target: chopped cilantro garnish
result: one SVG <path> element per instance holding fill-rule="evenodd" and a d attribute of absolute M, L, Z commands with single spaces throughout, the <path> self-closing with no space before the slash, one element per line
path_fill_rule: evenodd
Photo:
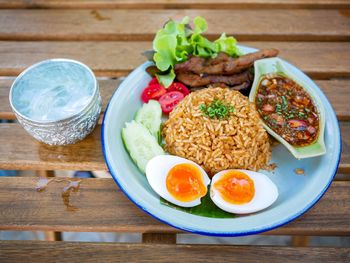
<path fill-rule="evenodd" d="M 201 104 L 199 107 L 200 109 L 204 114 L 206 116 L 213 119 L 215 118 L 218 119 L 224 119 L 228 117 L 230 113 L 232 113 L 234 112 L 234 108 L 232 105 L 226 104 L 219 100 L 215 100 L 208 106 L 204 105 L 206 104 Z"/>

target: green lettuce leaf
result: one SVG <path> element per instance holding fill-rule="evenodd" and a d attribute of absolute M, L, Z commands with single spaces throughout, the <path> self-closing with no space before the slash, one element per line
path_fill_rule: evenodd
<path fill-rule="evenodd" d="M 189 55 L 204 57 L 215 57 L 218 52 L 225 52 L 231 56 L 238 56 L 239 52 L 236 45 L 236 40 L 232 37 L 228 37 L 224 34 L 218 39 L 213 42 L 209 40 L 202 35 L 208 28 L 206 20 L 198 15 L 194 20 L 194 28 L 192 29 L 189 24 L 189 17 L 184 17 L 181 22 L 170 20 L 165 24 L 163 28 L 158 31 L 153 41 L 153 48 L 154 52 L 153 59 L 157 68 L 162 72 L 156 75 L 160 83 L 167 88 L 174 80 L 176 76 L 174 70 L 174 65 L 186 61 Z"/>
<path fill-rule="evenodd" d="M 181 207 L 171 203 L 164 199 L 160 197 L 160 203 L 167 206 L 181 211 L 199 216 L 214 218 L 232 218 L 236 217 L 236 215 L 222 210 L 214 204 L 210 197 L 210 192 L 208 191 L 207 195 L 202 198 L 201 200 L 201 204 L 197 206 L 193 207 Z"/>
<path fill-rule="evenodd" d="M 196 18 L 195 16 L 194 23 L 195 26 L 193 34 L 200 34 L 204 33 L 207 29 L 208 28 L 206 20 L 202 17 L 198 16 Z"/>
<path fill-rule="evenodd" d="M 173 68 L 171 68 L 168 73 L 164 74 L 156 74 L 156 76 L 160 84 L 161 83 L 166 88 L 170 86 L 174 80 L 176 76 L 176 75 Z"/>
<path fill-rule="evenodd" d="M 239 52 L 238 48 L 236 44 L 237 42 L 235 38 L 231 36 L 232 37 L 227 37 L 225 33 L 222 33 L 222 34 L 219 39 L 215 40 L 214 42 L 216 46 L 216 49 L 217 53 L 222 52 L 224 52 L 231 56 L 235 57 L 240 55 Z"/>

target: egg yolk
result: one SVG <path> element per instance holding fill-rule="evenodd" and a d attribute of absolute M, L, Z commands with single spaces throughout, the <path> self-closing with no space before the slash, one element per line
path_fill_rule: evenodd
<path fill-rule="evenodd" d="M 182 164 L 179 164 L 172 167 L 168 174 L 166 178 L 166 186 L 168 191 L 176 200 L 184 202 L 189 202 L 206 195 L 207 191 L 207 187 L 203 182 L 203 178 L 200 170 L 195 166 L 191 164 L 186 163 Z"/>
<path fill-rule="evenodd" d="M 227 202 L 233 204 L 242 204 L 250 202 L 253 198 L 255 194 L 254 182 L 248 175 L 242 172 L 238 171 L 230 171 L 222 175 L 220 179 L 214 183 L 214 188 L 217 189 L 223 199 Z"/>

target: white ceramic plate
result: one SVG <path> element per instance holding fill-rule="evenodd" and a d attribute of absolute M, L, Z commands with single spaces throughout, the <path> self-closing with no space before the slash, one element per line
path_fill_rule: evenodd
<path fill-rule="evenodd" d="M 307 211 L 319 200 L 329 187 L 337 170 L 341 152 L 341 137 L 337 119 L 331 105 L 324 94 L 315 83 L 297 68 L 289 64 L 293 71 L 317 93 L 321 99 L 326 112 L 326 125 L 325 132 L 326 154 L 318 157 L 299 160 L 294 158 L 282 144 L 273 148 L 272 161 L 279 166 L 272 172 L 262 171 L 278 186 L 279 196 L 276 202 L 268 208 L 254 214 L 227 219 L 210 218 L 198 216 L 173 209 L 160 203 L 159 197 L 150 187 L 145 176 L 138 170 L 125 149 L 121 137 L 121 130 L 125 123 L 133 119 L 136 112 L 142 105 L 140 98 L 141 93 L 151 78 L 144 69 L 151 64 L 147 62 L 135 69 L 120 85 L 111 99 L 105 113 L 101 131 L 103 153 L 110 172 L 121 190 L 140 208 L 154 217 L 167 224 L 186 231 L 200 234 L 220 236 L 238 236 L 258 233 L 274 229 L 295 219 Z M 293 171 L 297 168 L 304 169 L 306 175 L 298 175 Z M 253 52 L 257 50 L 247 47 L 240 47 L 244 53 Z"/>

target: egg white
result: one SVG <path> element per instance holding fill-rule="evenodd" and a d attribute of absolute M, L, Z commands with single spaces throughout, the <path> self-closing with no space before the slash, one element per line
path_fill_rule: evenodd
<path fill-rule="evenodd" d="M 199 165 L 194 162 L 187 159 L 176 156 L 170 155 L 160 155 L 153 158 L 147 163 L 146 168 L 146 176 L 149 183 L 153 190 L 160 196 L 166 200 L 176 205 L 183 207 L 193 207 L 199 205 L 201 202 L 200 198 L 189 202 L 183 202 L 175 199 L 168 191 L 166 185 L 166 178 L 171 168 L 178 164 L 188 163 L 193 165 L 197 167 L 200 171 L 202 175 L 204 185 L 206 186 L 210 184 L 210 180 L 208 176 L 204 170 Z"/>
<path fill-rule="evenodd" d="M 265 175 L 261 173 L 256 172 L 247 170 L 238 170 L 238 169 L 234 171 L 240 171 L 246 174 L 253 180 L 255 189 L 255 193 L 253 199 L 248 203 L 238 205 L 229 203 L 222 198 L 220 193 L 214 186 L 215 182 L 217 181 L 225 174 L 231 170 L 225 170 L 218 173 L 213 176 L 210 189 L 210 195 L 212 200 L 217 206 L 223 210 L 231 213 L 240 214 L 244 214 L 253 213 L 264 209 L 270 206 L 277 200 L 278 196 L 278 190 L 275 184 Z"/>

